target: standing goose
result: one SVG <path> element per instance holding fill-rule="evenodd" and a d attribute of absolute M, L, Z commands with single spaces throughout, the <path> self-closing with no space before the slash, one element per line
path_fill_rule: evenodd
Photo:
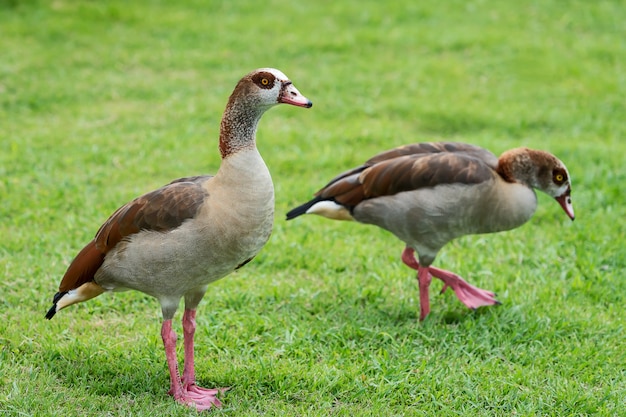
<path fill-rule="evenodd" d="M 227 275 L 251 260 L 267 242 L 273 226 L 274 190 L 270 174 L 256 146 L 256 129 L 261 116 L 272 106 L 281 103 L 310 108 L 313 104 L 302 95 L 280 70 L 264 68 L 249 73 L 238 82 L 226 106 L 221 123 L 219 145 L 222 161 L 216 176 L 200 176 L 178 179 L 165 186 L 141 196 L 121 207 L 101 226 L 94 239 L 80 251 L 65 273 L 46 318 L 50 319 L 60 310 L 72 304 L 88 300 L 106 291 L 137 290 L 157 298 L 161 305 L 163 320 L 161 332 L 170 376 L 170 394 L 180 403 L 191 405 L 201 410 L 222 406 L 216 395 L 221 389 L 206 389 L 196 386 L 194 366 L 194 341 L 196 308 L 203 297 L 209 284 Z M 184 368 L 181 380 L 176 359 L 176 335 L 172 328 L 172 320 L 182 297 L 186 303 L 182 321 L 184 338 Z"/>
<path fill-rule="evenodd" d="M 375 225 L 391 232 L 406 244 L 401 258 L 406 265 L 416 270 L 420 293 L 420 320 L 424 320 L 430 310 L 428 289 L 433 276 L 444 281 L 443 293 L 450 286 L 462 303 L 472 309 L 498 303 L 494 293 L 472 286 L 456 274 L 431 266 L 440 250 L 450 241 L 463 235 L 499 232 L 519 227 L 530 219 L 537 206 L 535 188 L 555 198 L 572 221 L 574 214 L 570 196 L 571 186 L 569 174 L 564 164 L 550 153 L 526 148 L 517 148 L 505 152 L 498 158 L 489 151 L 469 144 L 442 142 L 412 144 L 389 150 L 375 156 L 360 166 L 335 177 L 308 202 L 288 212 L 287 221 L 303 214 L 315 214 L 337 220 L 354 220 L 362 223 Z M 415 260 L 415 251 L 420 261 Z"/>

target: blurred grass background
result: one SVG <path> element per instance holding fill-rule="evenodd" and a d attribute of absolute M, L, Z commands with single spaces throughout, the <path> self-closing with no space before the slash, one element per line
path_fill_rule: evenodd
<path fill-rule="evenodd" d="M 269 111 L 260 123 L 257 143 L 275 179 L 277 210 L 273 238 L 252 264 L 210 287 L 198 313 L 197 374 L 202 386 L 232 386 L 218 414 L 238 416 L 578 415 L 626 415 L 624 316 L 626 146 L 624 142 L 626 80 L 625 3 L 583 0 L 402 2 L 398 1 L 234 2 L 202 1 L 0 1 L 0 414 L 13 416 L 154 415 L 195 415 L 166 396 L 168 377 L 159 334 L 159 303 L 139 293 L 110 294 L 64 311 L 50 323 L 42 318 L 69 262 L 118 206 L 177 177 L 216 172 L 219 166 L 217 142 L 221 112 L 237 80 L 255 67 L 279 67 L 315 105 L 308 111 L 284 106 Z M 551 151 L 566 163 L 572 176 L 576 221 L 572 224 L 551 199 L 541 194 L 537 214 L 527 225 L 508 233 L 461 238 L 444 249 L 435 264 L 457 272 L 477 286 L 496 291 L 503 306 L 470 312 L 450 293 L 433 298 L 430 318 L 418 324 L 417 287 L 413 272 L 400 263 L 401 242 L 379 229 L 309 217 L 285 223 L 284 212 L 307 199 L 331 177 L 383 150 L 408 142 L 452 139 L 481 145 L 497 153 L 522 145 Z"/>

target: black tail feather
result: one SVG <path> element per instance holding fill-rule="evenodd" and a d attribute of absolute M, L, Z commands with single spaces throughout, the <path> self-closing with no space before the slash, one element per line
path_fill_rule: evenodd
<path fill-rule="evenodd" d="M 303 204 L 289 211 L 286 215 L 286 220 L 290 220 L 301 215 L 305 214 L 309 208 L 310 208 L 315 204 L 322 200 L 323 199 L 319 197 L 315 197 L 315 198 L 306 203 Z"/>
<path fill-rule="evenodd" d="M 56 302 L 48 311 L 45 316 L 45 318 L 49 320 L 53 318 L 56 313 Z"/>
<path fill-rule="evenodd" d="M 68 292 L 66 291 L 62 291 L 64 292 L 57 292 L 53 298 L 53 305 L 48 311 L 45 316 L 45 318 L 49 320 L 53 318 L 56 313 L 57 304 L 60 299 Z"/>

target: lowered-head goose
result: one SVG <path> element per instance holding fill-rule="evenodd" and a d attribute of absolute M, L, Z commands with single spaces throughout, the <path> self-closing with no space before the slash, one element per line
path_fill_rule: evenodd
<path fill-rule="evenodd" d="M 260 117 L 272 106 L 282 103 L 309 108 L 312 104 L 281 71 L 269 67 L 250 72 L 238 82 L 227 103 L 221 123 L 219 146 L 222 162 L 216 175 L 182 178 L 137 198 L 118 209 L 99 229 L 94 239 L 80 251 L 65 273 L 46 318 L 50 319 L 60 310 L 72 304 L 88 300 L 106 291 L 137 290 L 157 298 L 161 306 L 163 318 L 161 333 L 170 375 L 170 393 L 178 402 L 194 406 L 199 410 L 221 405 L 217 395 L 220 389 L 206 389 L 196 386 L 194 366 L 194 340 L 196 308 L 203 297 L 209 284 L 227 275 L 251 260 L 267 242 L 273 226 L 274 190 L 270 174 L 256 146 L 256 130 Z M 182 378 L 179 374 L 176 356 L 176 335 L 172 328 L 172 319 L 182 297 L 186 303 L 182 321 L 184 340 L 184 367 Z"/>
<path fill-rule="evenodd" d="M 569 174 L 564 164 L 550 153 L 526 148 L 517 148 L 505 152 L 498 158 L 489 151 L 469 144 L 443 142 L 406 145 L 378 154 L 360 166 L 337 176 L 318 192 L 312 200 L 290 211 L 287 215 L 287 221 L 303 214 L 315 214 L 338 220 L 352 220 L 378 226 L 391 232 L 407 244 L 401 256 L 403 263 L 417 271 L 420 295 L 420 321 L 430 312 L 428 289 L 433 276 L 444 281 L 443 293 L 450 286 L 460 300 L 470 309 L 498 303 L 494 293 L 472 286 L 456 274 L 431 266 L 441 248 L 450 241 L 463 235 L 498 232 L 516 228 L 528 221 L 536 209 L 537 201 L 534 189 L 538 189 L 555 198 L 572 221 L 574 214 L 570 196 L 571 186 Z M 415 251 L 418 255 L 419 263 L 415 258 Z"/>

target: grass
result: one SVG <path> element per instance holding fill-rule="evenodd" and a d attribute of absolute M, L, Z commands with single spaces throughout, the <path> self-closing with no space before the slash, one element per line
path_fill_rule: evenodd
<path fill-rule="evenodd" d="M 453 1 L 443 2 L 316 1 L 310 2 L 18 1 L 0 0 L 0 414 L 9 416 L 158 415 L 186 416 L 197 414 L 167 397 L 168 376 L 159 334 L 160 314 L 156 301 L 133 291 L 101 297 L 66 310 L 49 322 L 42 318 L 69 262 L 115 208 L 137 195 L 181 176 L 215 172 L 220 164 L 217 143 L 219 120 L 227 98 L 240 76 L 257 67 L 272 66 L 283 70 L 315 105 L 311 110 L 282 107 L 270 111 L 261 122 L 257 142 L 275 179 L 277 212 L 274 236 L 252 264 L 210 287 L 198 313 L 197 372 L 201 386 L 232 386 L 218 415 L 343 416 L 476 416 L 499 415 L 549 416 L 626 415 L 625 281 L 626 261 L 625 135 L 626 45 L 622 40 L 626 9 L 620 1 L 547 0 L 524 2 Z M 523 227 L 503 234 L 465 237 L 445 247 L 435 264 L 460 273 L 475 285 L 496 291 L 503 305 L 468 312 L 451 293 L 433 297 L 431 317 L 419 324 L 415 275 L 398 260 L 403 245 L 387 233 L 365 226 L 304 217 L 286 224 L 284 214 L 336 174 L 389 147 L 426 140 L 457 140 L 481 145 L 497 153 L 519 145 L 551 150 L 570 167 L 577 220 L 572 224 L 553 201 L 542 195 L 536 216 Z"/>

